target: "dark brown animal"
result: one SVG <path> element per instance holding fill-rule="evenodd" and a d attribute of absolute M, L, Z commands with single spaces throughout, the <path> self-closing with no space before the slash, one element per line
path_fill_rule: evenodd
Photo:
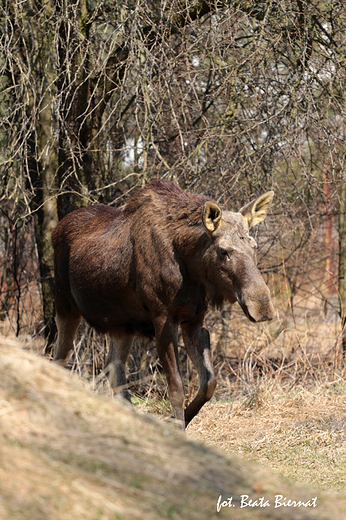
<path fill-rule="evenodd" d="M 214 393 L 216 382 L 213 369 L 209 336 L 204 320 L 208 305 L 219 306 L 226 300 L 231 303 L 238 301 L 247 317 L 254 323 L 274 318 L 274 310 L 269 291 L 256 265 L 255 257 L 256 241 L 248 235 L 249 228 L 265 219 L 274 192 L 268 192 L 244 207 L 237 213 L 221 210 L 217 204 L 205 197 L 185 192 L 173 183 L 165 181 L 155 181 L 134 193 L 123 211 L 99 204 L 69 213 L 58 225 L 52 235 L 55 257 L 56 317 L 58 336 L 54 351 L 54 359 L 63 363 L 73 345 L 73 340 L 82 317 L 98 331 L 109 334 L 112 340 L 106 364 L 109 380 L 113 387 L 120 386 L 124 397 L 130 399 L 126 386 L 125 364 L 135 335 L 156 338 L 157 350 L 167 381 L 169 394 L 175 417 L 183 426 L 187 425 Z M 184 391 L 178 363 L 177 344 L 178 325 L 180 326 L 187 352 L 199 374 L 200 388 L 195 398 L 184 411 Z"/>

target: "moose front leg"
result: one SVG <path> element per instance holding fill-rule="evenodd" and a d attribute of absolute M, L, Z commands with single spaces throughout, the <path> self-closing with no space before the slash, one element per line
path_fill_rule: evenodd
<path fill-rule="evenodd" d="M 177 336 L 178 326 L 167 316 L 154 319 L 155 332 L 158 355 L 167 380 L 169 398 L 173 409 L 175 419 L 180 422 L 181 428 L 184 429 L 185 422 L 184 413 L 184 390 L 178 362 L 178 347 Z"/>
<path fill-rule="evenodd" d="M 185 347 L 190 358 L 198 373 L 200 386 L 197 394 L 193 400 L 188 406 L 185 411 L 185 427 L 192 420 L 206 402 L 212 398 L 216 387 L 216 380 L 214 372 L 210 347 L 210 338 L 209 333 L 205 326 L 203 321 L 199 320 L 198 322 L 182 323 L 181 326 Z"/>

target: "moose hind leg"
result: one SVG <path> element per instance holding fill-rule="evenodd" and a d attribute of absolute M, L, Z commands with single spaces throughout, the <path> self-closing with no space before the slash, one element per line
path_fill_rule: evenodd
<path fill-rule="evenodd" d="M 133 341 L 133 336 L 125 336 L 123 337 L 112 337 L 110 343 L 109 350 L 104 369 L 111 386 L 114 390 L 118 389 L 118 393 L 125 399 L 131 403 L 131 398 L 127 388 L 126 367 L 126 363 Z"/>
<path fill-rule="evenodd" d="M 54 353 L 53 360 L 57 362 L 62 365 L 66 364 L 67 357 L 69 353 L 73 346 L 73 341 L 79 325 L 81 321 L 82 317 L 75 308 L 75 311 L 68 314 L 64 312 L 59 314 L 57 311 L 56 318 L 55 317 L 58 331 L 58 335 L 56 343 L 54 349 Z"/>

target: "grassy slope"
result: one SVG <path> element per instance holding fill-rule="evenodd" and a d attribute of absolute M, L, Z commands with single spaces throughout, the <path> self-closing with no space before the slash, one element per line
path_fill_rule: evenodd
<path fill-rule="evenodd" d="M 37 356 L 19 349 L 14 342 L 0 339 L 0 520 L 48 520 L 169 519 L 198 520 L 218 518 L 247 519 L 302 519 L 333 518 L 343 520 L 346 514 L 346 499 L 299 486 L 294 487 L 271 471 L 242 460 L 235 456 L 208 448 L 188 440 L 172 426 L 150 417 L 143 417 L 119 402 L 94 394 L 65 370 Z M 264 496 L 272 502 L 276 493 L 295 500 L 307 500 L 315 495 L 319 498 L 315 509 L 273 508 L 239 508 L 238 496 L 246 493 L 253 499 Z M 220 513 L 216 513 L 216 504 L 220 493 L 224 498 L 233 496 L 235 507 L 222 509 Z"/>

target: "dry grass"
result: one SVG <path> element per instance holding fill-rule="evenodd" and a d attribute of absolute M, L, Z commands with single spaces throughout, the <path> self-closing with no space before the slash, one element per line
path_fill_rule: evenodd
<path fill-rule="evenodd" d="M 346 490 L 346 405 L 345 400 L 346 386 L 343 380 L 332 385 L 316 386 L 314 392 L 302 387 L 294 389 L 287 393 L 277 390 L 270 394 L 273 382 L 263 382 L 257 393 L 230 403 L 213 403 L 205 406 L 189 427 L 189 438 L 202 441 L 211 446 L 216 446 L 224 450 L 239 454 L 246 459 L 251 459 L 274 469 L 292 481 L 304 481 L 326 489 Z"/>
<path fill-rule="evenodd" d="M 346 512 L 346 499 L 301 486 L 293 487 L 270 470 L 242 461 L 236 456 L 207 448 L 188 440 L 171 425 L 150 417 L 144 417 L 117 401 L 93 393 L 67 371 L 31 353 L 19 349 L 17 342 L 0 339 L 0 489 L 0 518 L 4 520 L 89 519 L 93 520 L 124 519 L 194 519 L 198 520 L 218 518 L 247 519 L 306 519 L 329 518 L 344 519 Z M 239 497 L 246 493 L 253 499 L 263 496 L 272 502 L 275 494 L 281 494 L 292 499 L 305 501 L 314 496 L 318 497 L 316 508 L 240 508 Z M 217 499 L 221 494 L 223 498 L 234 496 L 235 507 L 216 511 Z M 214 414 L 215 425 L 226 419 L 221 407 L 213 407 L 222 415 Z M 197 419 L 194 426 L 196 433 L 200 424 Z"/>

